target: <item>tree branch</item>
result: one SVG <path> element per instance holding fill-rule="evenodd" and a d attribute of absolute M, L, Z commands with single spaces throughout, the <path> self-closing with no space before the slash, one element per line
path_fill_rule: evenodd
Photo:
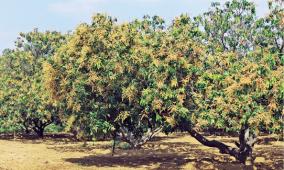
<path fill-rule="evenodd" d="M 250 136 L 249 133 L 249 129 L 247 128 L 243 128 L 240 132 L 240 139 L 239 137 L 240 143 L 236 143 L 236 145 L 240 148 L 231 147 L 221 142 L 214 140 L 209 140 L 200 134 L 196 131 L 193 129 L 191 128 L 187 130 L 189 134 L 197 140 L 202 144 L 209 147 L 214 147 L 219 149 L 220 153 L 227 154 L 228 154 L 234 157 L 242 163 L 244 164 L 251 165 L 252 163 L 252 158 L 251 160 L 252 154 L 252 147 L 256 140 L 255 140 L 254 136 Z M 248 161 L 247 158 L 250 158 Z"/>

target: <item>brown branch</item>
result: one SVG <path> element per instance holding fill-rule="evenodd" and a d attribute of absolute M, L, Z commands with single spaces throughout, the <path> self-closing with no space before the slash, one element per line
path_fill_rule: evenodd
<path fill-rule="evenodd" d="M 239 153 L 237 148 L 234 148 L 227 145 L 221 142 L 214 140 L 209 140 L 203 136 L 193 129 L 189 129 L 191 130 L 188 130 L 189 134 L 197 140 L 202 144 L 209 147 L 214 147 L 219 149 L 220 151 L 220 153 L 229 154 L 232 156 L 233 156 L 238 159 L 238 153 Z"/>
<path fill-rule="evenodd" d="M 252 134 L 252 137 L 249 133 L 249 129 L 247 126 L 240 131 L 240 139 L 239 137 L 240 142 L 238 144 L 236 141 L 236 145 L 240 148 L 231 147 L 221 142 L 214 140 L 209 140 L 203 136 L 193 129 L 191 128 L 187 130 L 191 136 L 195 138 L 197 140 L 202 144 L 206 146 L 211 147 L 218 148 L 220 152 L 220 153 L 227 154 L 228 154 L 236 158 L 236 160 L 237 160 L 244 164 L 251 165 L 252 163 L 252 147 L 256 140 Z"/>

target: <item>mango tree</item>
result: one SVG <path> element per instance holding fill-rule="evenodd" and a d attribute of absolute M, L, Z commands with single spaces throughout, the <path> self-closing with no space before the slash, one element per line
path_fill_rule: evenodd
<path fill-rule="evenodd" d="M 114 137 L 120 134 L 124 140 L 128 142 L 134 147 L 140 146 L 147 140 L 162 128 L 163 132 L 169 133 L 176 130 L 185 131 L 204 145 L 217 148 L 222 153 L 231 155 L 243 163 L 252 162 L 252 152 L 258 131 L 271 128 L 272 132 L 279 132 L 283 127 L 281 121 L 283 113 L 283 60 L 280 53 L 247 41 L 243 44 L 233 38 L 236 34 L 241 33 L 241 39 L 252 34 L 245 29 L 254 24 L 254 5 L 244 0 L 227 3 L 224 13 L 229 12 L 228 17 L 232 17 L 233 23 L 227 26 L 229 35 L 224 45 L 220 40 L 213 41 L 207 33 L 198 28 L 195 22 L 185 15 L 176 18 L 167 29 L 162 19 L 158 17 L 150 18 L 146 16 L 143 20 L 136 20 L 129 23 L 117 24 L 113 18 L 99 14 L 94 16 L 91 24 L 81 24 L 76 30 L 67 43 L 61 47 L 52 59 L 44 64 L 45 86 L 53 102 L 59 105 L 69 123 L 71 129 L 75 127 L 81 136 L 102 133 L 110 134 Z M 201 129 L 208 124 L 224 129 L 232 130 L 238 132 L 240 141 L 236 142 L 237 147 L 231 147 L 219 141 L 207 139 L 196 130 Z M 245 12 L 238 14 L 238 9 Z M 204 35 L 208 35 L 208 39 L 204 39 Z M 233 13 L 237 13 L 235 19 Z"/>
<path fill-rule="evenodd" d="M 232 1 L 227 1 L 224 6 L 221 6 L 219 2 L 213 2 L 211 6 L 210 10 L 202 15 L 195 17 L 196 21 L 204 31 L 203 39 L 206 43 L 208 52 L 214 53 L 215 52 L 231 51 L 240 53 L 244 54 L 254 48 L 255 30 L 256 11 L 254 3 L 246 0 L 234 0 Z"/>
<path fill-rule="evenodd" d="M 36 30 L 27 34 L 21 33 L 16 42 L 16 48 L 12 50 L 7 50 L 1 58 L 1 89 L 0 104 L 2 115 L 5 115 L 13 120 L 11 126 L 19 125 L 24 128 L 28 134 L 32 129 L 39 137 L 42 137 L 45 127 L 54 122 L 58 121 L 57 108 L 50 101 L 42 84 L 42 62 L 49 59 L 57 48 L 65 41 L 65 37 L 57 32 L 51 32 L 41 33 Z"/>
<path fill-rule="evenodd" d="M 140 106 L 140 100 L 141 92 L 147 84 L 140 84 L 142 81 L 146 83 L 142 65 L 146 67 L 149 65 L 150 55 L 153 51 L 152 47 L 147 48 L 145 45 L 153 46 L 152 41 L 158 46 L 163 34 L 162 30 L 164 21 L 157 17 L 152 20 L 147 17 L 143 20 L 119 25 L 115 23 L 115 19 L 99 14 L 94 17 L 91 25 L 81 24 L 76 30 L 66 45 L 60 48 L 54 57 L 52 61 L 45 64 L 45 83 L 54 102 L 60 103 L 63 110 L 66 110 L 66 115 L 68 122 L 71 131 L 75 131 L 78 138 L 85 137 L 97 137 L 103 134 L 112 134 L 113 137 L 119 136 L 133 147 L 138 147 L 162 129 L 160 117 L 156 117 L 152 115 L 147 116 L 145 113 L 147 109 Z M 151 40 L 147 37 L 156 37 Z"/>

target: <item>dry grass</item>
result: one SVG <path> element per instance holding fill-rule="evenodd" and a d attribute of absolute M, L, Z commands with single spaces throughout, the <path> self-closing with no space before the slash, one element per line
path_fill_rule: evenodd
<path fill-rule="evenodd" d="M 40 170 L 44 169 L 49 170 L 68 170 L 91 169 L 115 170 L 122 169 L 133 169 L 137 170 L 142 169 L 215 169 L 244 169 L 233 157 L 220 154 L 217 149 L 206 147 L 200 144 L 193 138 L 186 134 L 179 133 L 168 136 L 162 135 L 156 137 L 153 141 L 149 142 L 140 150 L 135 150 L 117 149 L 115 156 L 111 156 L 111 141 L 89 142 L 86 146 L 81 142 L 76 142 L 68 140 L 68 138 L 59 138 L 39 140 L 33 139 L 23 139 L 15 140 L 10 139 L 0 140 L 0 170 Z M 283 169 L 284 155 L 284 142 L 269 140 L 264 140 L 261 144 L 255 146 L 255 155 L 257 155 L 255 162 L 255 168 L 260 169 Z M 216 136 L 210 136 L 211 139 L 217 139 L 232 145 L 236 138 L 232 138 Z"/>

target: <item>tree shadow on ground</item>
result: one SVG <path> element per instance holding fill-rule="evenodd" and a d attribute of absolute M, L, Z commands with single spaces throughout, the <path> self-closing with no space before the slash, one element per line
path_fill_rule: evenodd
<path fill-rule="evenodd" d="M 164 137 L 158 140 L 150 141 L 139 150 L 133 150 L 117 149 L 114 157 L 110 153 L 106 154 L 99 154 L 94 151 L 88 156 L 77 158 L 67 158 L 65 161 L 87 167 L 95 166 L 99 168 L 102 167 L 126 167 L 130 168 L 143 167 L 147 169 L 153 169 L 153 164 L 157 165 L 155 169 L 181 169 L 188 164 L 192 164 L 197 169 L 202 169 L 239 170 L 246 169 L 245 167 L 233 158 L 228 155 L 220 154 L 217 149 L 209 148 L 205 148 L 200 144 L 195 144 L 185 141 L 173 141 L 168 142 L 167 139 L 173 139 L 173 137 L 168 138 Z M 254 164 L 257 169 L 283 169 L 283 163 L 284 151 L 282 146 L 271 146 L 266 147 L 260 147 L 256 149 L 254 155 L 258 157 L 263 157 L 265 161 L 259 161 Z M 85 151 L 95 149 L 111 149 L 111 145 L 96 145 L 87 147 Z M 65 147 L 63 146 L 59 148 L 53 148 L 60 152 L 64 151 L 76 151 L 76 147 Z"/>
<path fill-rule="evenodd" d="M 83 145 L 79 145 L 63 146 L 65 145 L 59 146 L 51 146 L 47 148 L 49 149 L 53 149 L 59 152 L 83 152 L 87 153 L 88 152 L 93 152 L 91 151 L 97 149 L 110 150 L 111 148 L 111 146 L 110 145 L 100 144 L 97 144 L 93 145 L 89 145 L 85 146 Z"/>
<path fill-rule="evenodd" d="M 112 156 L 108 154 L 106 155 L 100 155 L 88 156 L 80 158 L 70 158 L 65 160 L 72 163 L 74 163 L 79 164 L 83 166 L 87 166 L 108 167 L 118 167 L 116 166 L 125 167 L 130 167 L 135 168 L 133 167 L 147 166 L 158 163 L 160 168 L 165 167 L 168 169 L 177 169 L 181 166 L 187 163 L 186 156 L 182 154 L 181 155 L 175 154 L 155 153 L 151 155 L 120 155 Z"/>
<path fill-rule="evenodd" d="M 156 164 L 159 166 L 151 169 L 159 170 L 160 169 L 181 169 L 185 165 L 189 163 L 194 163 L 198 169 L 210 169 L 215 167 L 211 165 L 218 165 L 219 169 L 229 169 L 227 168 L 234 169 L 238 170 L 243 168 L 243 166 L 237 162 L 233 162 L 225 159 L 221 161 L 217 160 L 212 157 L 192 158 L 197 156 L 186 154 L 168 153 L 156 152 L 152 152 L 152 154 L 135 154 L 137 155 L 130 154 L 126 154 L 122 155 L 122 154 L 111 156 L 110 154 L 98 155 L 87 156 L 79 158 L 71 158 L 65 159 L 65 161 L 83 166 L 89 166 L 87 167 L 95 166 L 99 168 L 102 167 L 120 167 L 137 168 L 142 166 L 145 168 L 150 169 L 152 164 Z"/>
<path fill-rule="evenodd" d="M 151 142 L 156 142 L 161 141 L 167 139 L 175 139 L 181 136 L 185 136 L 182 134 L 177 135 L 179 136 L 174 135 L 176 136 L 156 136 L 151 139 Z"/>
<path fill-rule="evenodd" d="M 267 147 L 263 147 L 255 148 L 255 156 L 257 156 L 258 158 L 262 158 L 264 159 L 260 162 L 255 162 L 255 166 L 259 169 L 283 169 L 284 165 L 284 147 L 282 146 L 271 146 Z"/>
<path fill-rule="evenodd" d="M 159 165 L 156 169 L 180 169 L 185 165 L 189 163 L 194 163 L 198 167 L 204 169 L 208 169 L 212 168 L 212 165 L 217 165 L 221 168 L 226 169 L 229 167 L 235 166 L 235 169 L 239 169 L 243 166 L 236 161 L 232 161 L 227 155 L 219 155 L 217 160 L 215 154 L 206 152 L 206 150 L 196 149 L 197 145 L 195 144 L 190 144 L 186 142 L 160 142 L 159 144 L 154 146 L 150 144 L 146 145 L 140 150 L 128 150 L 118 149 L 113 157 L 111 154 L 100 154 L 87 156 L 79 158 L 71 158 L 65 159 L 65 161 L 77 164 L 81 166 L 111 167 L 129 167 L 133 168 L 142 166 L 145 168 L 150 169 L 153 164 Z"/>
<path fill-rule="evenodd" d="M 19 133 L 15 135 L 11 133 L 7 133 L 3 134 L 0 134 L 0 140 L 17 141 L 25 142 L 29 142 L 32 141 L 32 142 L 36 141 L 40 142 L 41 140 L 42 142 L 49 141 L 58 142 L 67 141 L 72 142 L 76 142 L 79 140 L 76 140 L 72 134 L 66 133 L 45 133 L 43 138 L 38 137 L 36 134 L 30 133 L 32 134 Z"/>

